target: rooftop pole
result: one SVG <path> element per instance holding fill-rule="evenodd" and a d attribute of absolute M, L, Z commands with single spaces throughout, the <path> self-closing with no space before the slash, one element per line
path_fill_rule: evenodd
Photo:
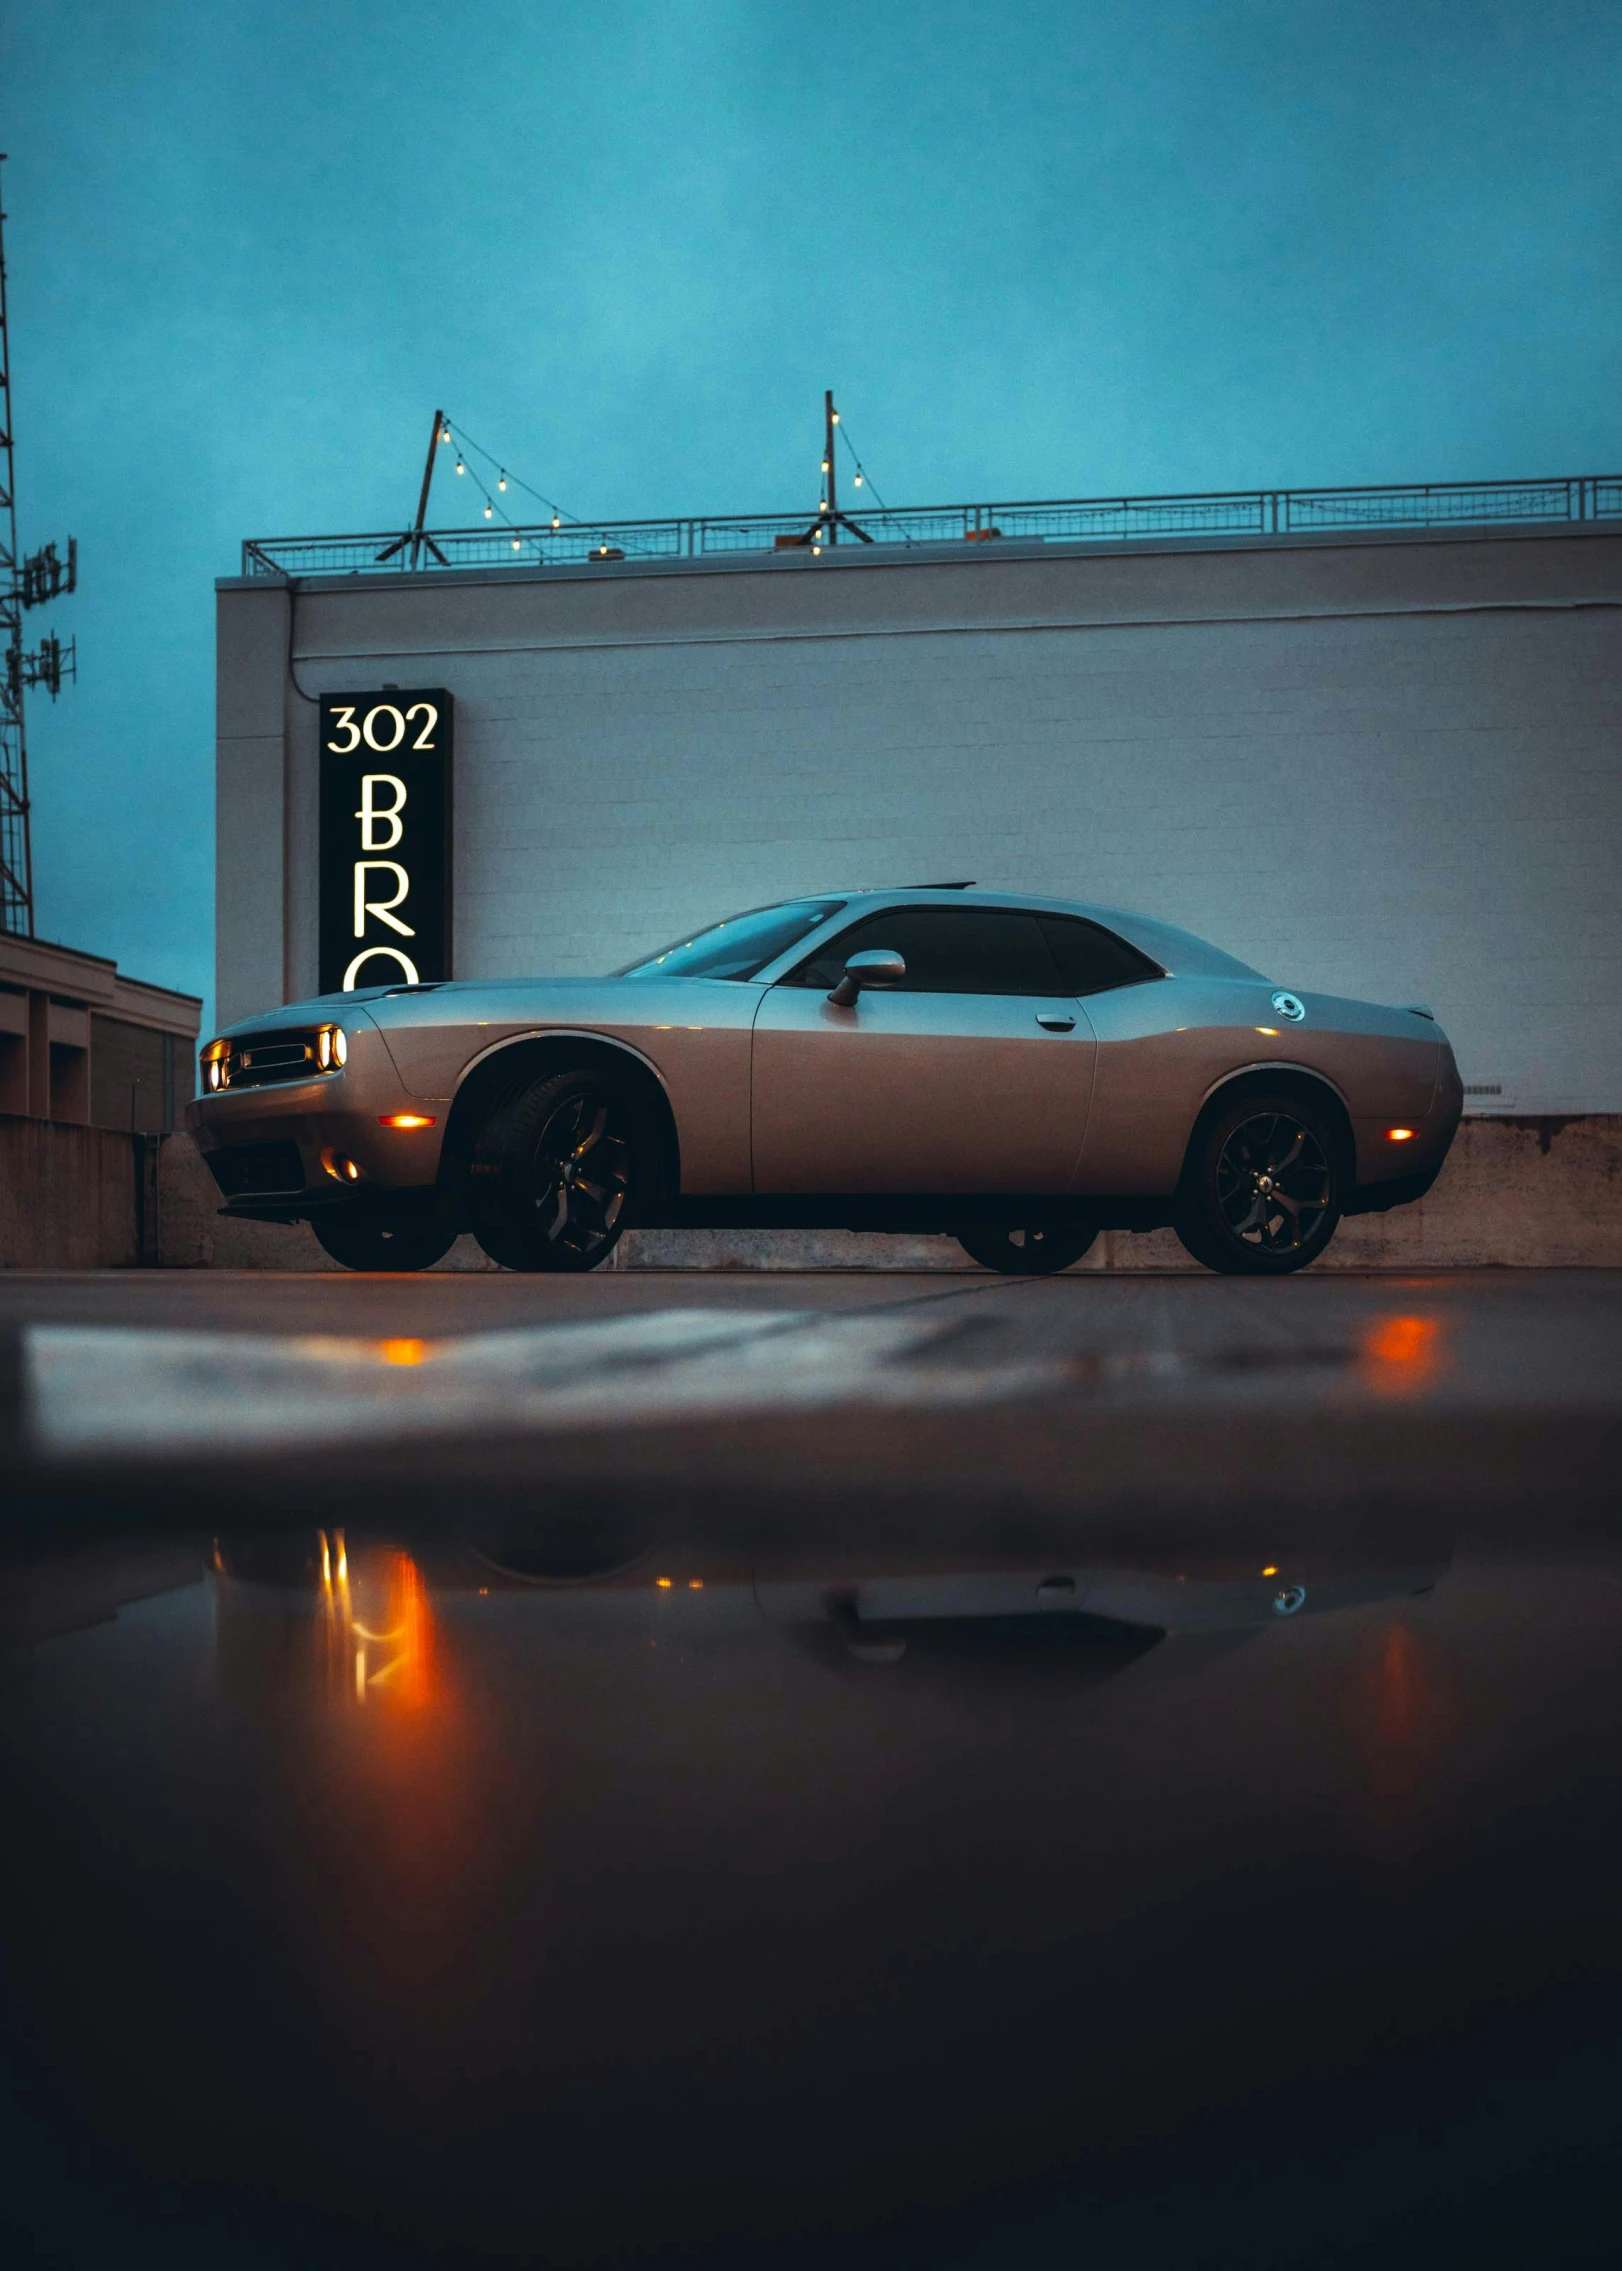
<path fill-rule="evenodd" d="M 411 565 L 415 569 L 420 563 L 426 517 L 437 449 L 441 444 L 441 437 L 444 430 L 444 412 L 436 407 L 424 470 L 416 516 L 412 533 Z"/>
<path fill-rule="evenodd" d="M 443 438 L 448 439 L 444 411 L 436 409 L 427 457 L 425 462 L 416 516 L 411 528 L 376 556 L 377 564 L 385 563 L 399 553 L 409 550 L 409 567 L 419 568 L 424 548 L 442 565 L 446 565 L 445 557 L 431 535 L 426 534 L 425 525 L 436 452 Z"/>
<path fill-rule="evenodd" d="M 837 544 L 839 528 L 836 482 L 835 427 L 838 421 L 831 388 L 825 392 L 825 449 L 824 468 L 826 481 L 827 541 Z"/>

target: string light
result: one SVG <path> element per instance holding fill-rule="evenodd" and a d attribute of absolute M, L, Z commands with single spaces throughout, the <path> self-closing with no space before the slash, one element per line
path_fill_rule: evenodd
<path fill-rule="evenodd" d="M 440 440 L 442 445 L 448 445 L 452 438 L 450 429 L 448 424 L 441 429 Z"/>
<path fill-rule="evenodd" d="M 833 410 L 831 417 L 831 422 L 836 425 L 840 423 L 840 415 L 837 410 Z"/>
<path fill-rule="evenodd" d="M 484 507 L 484 517 L 489 521 L 493 516 L 493 506 L 487 502 Z"/>
<path fill-rule="evenodd" d="M 887 514 L 888 510 L 880 493 L 865 469 L 848 435 L 844 433 L 842 437 L 853 464 L 853 487 L 867 489 L 879 513 Z M 913 541 L 905 529 L 896 532 L 905 544 Z"/>
<path fill-rule="evenodd" d="M 521 550 L 521 540 L 515 536 L 512 540 L 512 548 L 515 552 Z"/>
<path fill-rule="evenodd" d="M 830 461 L 827 457 L 821 463 L 821 473 L 826 474 L 831 470 Z"/>
<path fill-rule="evenodd" d="M 522 490 L 537 500 L 551 517 L 551 526 L 559 529 L 568 517 L 554 501 L 518 475 L 510 473 L 504 464 L 472 437 L 457 427 L 447 417 L 443 430 L 447 439 L 454 433 L 466 450 L 484 461 L 490 470 L 497 475 L 496 490 L 503 494 L 511 488 Z M 472 471 L 464 456 L 458 456 L 458 470 Z M 484 490 L 483 482 L 474 474 L 475 482 Z M 508 517 L 499 505 L 496 511 L 504 518 Z M 483 490 L 488 499 L 491 492 Z"/>

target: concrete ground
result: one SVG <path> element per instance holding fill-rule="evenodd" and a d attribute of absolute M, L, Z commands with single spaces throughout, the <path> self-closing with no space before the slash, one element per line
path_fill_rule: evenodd
<path fill-rule="evenodd" d="M 369 1491 L 410 1507 L 486 1495 L 492 1504 L 658 1500 L 716 1514 L 780 1505 L 1016 1512 L 1334 1506 L 1379 1501 L 1609 1520 L 1622 1461 L 1622 1270 L 1302 1277 L 1269 1283 L 1203 1277 L 784 1274 L 637 1271 L 576 1278 L 435 1275 L 407 1278 L 125 1271 L 0 1277 L 6 1467 L 19 1504 L 93 1503 L 194 1520 L 227 1493 L 237 1511 L 339 1518 Z"/>

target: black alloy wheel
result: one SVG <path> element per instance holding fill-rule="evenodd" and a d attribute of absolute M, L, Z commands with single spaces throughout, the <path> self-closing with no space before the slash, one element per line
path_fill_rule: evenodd
<path fill-rule="evenodd" d="M 636 1104 L 624 1091 L 592 1070 L 574 1069 L 543 1076 L 511 1095 L 497 1108 L 476 1143 L 471 1163 L 470 1190 L 474 1234 L 484 1252 L 501 1266 L 520 1271 L 582 1272 L 597 1266 L 611 1252 L 623 1229 L 641 1135 Z"/>
<path fill-rule="evenodd" d="M 1281 1275 L 1306 1267 L 1322 1254 L 1339 1222 L 1341 1210 L 1341 1147 L 1329 1119 L 1298 1097 L 1252 1093 L 1217 1115 L 1195 1140 L 1178 1200 L 1176 1229 L 1187 1251 L 1205 1266 L 1226 1274 Z"/>
<path fill-rule="evenodd" d="M 325 1252 L 346 1269 L 361 1272 L 415 1272 L 433 1267 L 452 1247 L 458 1232 L 434 1212 L 391 1214 L 346 1205 L 312 1217 L 311 1227 Z"/>
<path fill-rule="evenodd" d="M 1090 1249 L 1099 1234 L 1095 1225 L 1034 1222 L 1027 1226 L 1007 1228 L 992 1224 L 963 1228 L 956 1234 L 959 1244 L 971 1259 L 988 1269 L 1006 1274 L 1053 1274 L 1070 1267 Z"/>

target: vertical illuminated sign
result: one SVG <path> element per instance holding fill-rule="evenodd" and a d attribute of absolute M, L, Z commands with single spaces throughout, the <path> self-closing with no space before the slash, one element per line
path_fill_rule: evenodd
<path fill-rule="evenodd" d="M 442 689 L 323 696 L 319 704 L 320 763 L 319 968 L 321 993 L 442 980 L 452 976 L 450 863 L 451 821 L 452 697 Z"/>

